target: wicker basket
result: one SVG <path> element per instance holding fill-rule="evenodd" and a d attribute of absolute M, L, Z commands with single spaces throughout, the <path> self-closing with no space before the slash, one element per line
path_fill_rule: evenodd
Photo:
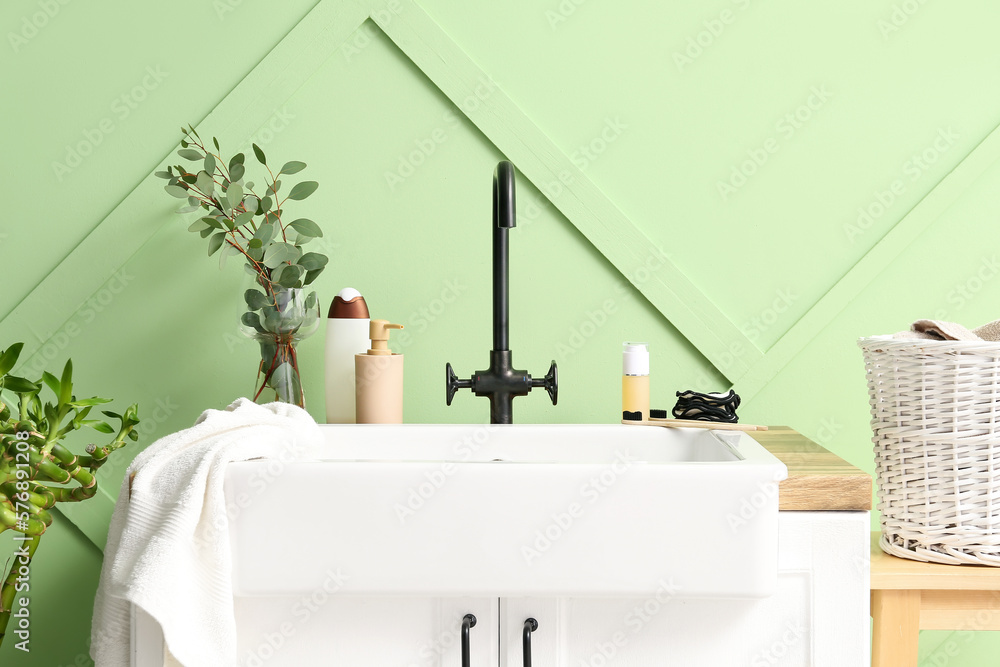
<path fill-rule="evenodd" d="M 887 553 L 916 560 L 952 564 L 1000 565 L 1000 343 L 990 342 L 899 340 L 888 337 L 869 337 L 857 341 L 864 354 L 870 399 L 882 534 L 879 546 Z"/>

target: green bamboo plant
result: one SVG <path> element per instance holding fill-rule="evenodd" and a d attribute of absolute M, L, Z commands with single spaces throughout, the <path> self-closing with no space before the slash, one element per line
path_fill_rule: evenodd
<path fill-rule="evenodd" d="M 0 353 L 0 533 L 11 531 L 21 536 L 15 537 L 16 549 L 0 588 L 0 645 L 4 638 L 17 593 L 30 586 L 28 576 L 30 564 L 43 534 L 53 519 L 51 509 L 59 503 L 84 501 L 94 496 L 98 488 L 96 474 L 111 453 L 126 445 L 126 439 L 137 440 L 137 404 L 132 404 L 121 414 L 104 410 L 103 415 L 119 422 L 117 430 L 106 421 L 88 418 L 93 407 L 112 401 L 96 397 L 80 399 L 73 395 L 72 362 L 68 360 L 59 379 L 45 371 L 37 382 L 10 374 L 21 352 L 23 343 L 16 343 Z M 85 426 L 112 437 L 105 445 L 88 444 L 85 455 L 76 455 L 61 442 L 68 434 Z M 56 400 L 43 402 L 40 396 L 46 386 L 54 395 Z"/>
<path fill-rule="evenodd" d="M 286 162 L 275 174 L 268 165 L 265 153 L 258 145 L 251 144 L 256 161 L 267 171 L 263 188 L 258 193 L 253 182 L 245 181 L 245 154 L 239 152 L 227 160 L 223 158 L 218 140 L 213 137 L 211 149 L 202 141 L 193 127 L 182 128 L 183 136 L 177 155 L 194 164 L 189 170 L 182 165 L 171 166 L 155 175 L 168 181 L 164 188 L 167 193 L 186 202 L 177 212 L 182 214 L 201 210 L 203 215 L 188 228 L 208 239 L 208 256 L 220 252 L 220 268 L 229 256 L 243 256 L 245 271 L 253 277 L 257 287 L 246 290 L 244 297 L 247 308 L 241 319 L 244 329 L 260 343 L 261 360 L 258 369 L 258 387 L 254 400 L 259 398 L 265 387 L 272 387 L 278 400 L 305 406 L 294 343 L 318 325 L 318 303 L 315 291 L 300 296 L 300 291 L 316 279 L 328 264 L 328 257 L 320 253 L 303 251 L 303 245 L 324 235 L 318 224 L 306 217 L 288 221 L 284 209 L 286 202 L 304 200 L 319 188 L 316 181 L 301 181 L 282 196 L 282 177 L 301 172 L 308 165 L 297 161 Z"/>

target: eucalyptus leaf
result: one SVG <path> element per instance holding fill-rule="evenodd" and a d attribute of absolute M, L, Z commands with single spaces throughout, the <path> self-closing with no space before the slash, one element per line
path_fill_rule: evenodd
<path fill-rule="evenodd" d="M 264 264 L 269 268 L 275 268 L 283 262 L 295 263 L 301 256 L 301 249 L 288 243 L 276 242 L 267 247 L 264 256 Z"/>
<path fill-rule="evenodd" d="M 246 312 L 241 317 L 241 322 L 246 326 L 252 328 L 261 333 L 265 331 L 264 327 L 261 324 L 259 316 L 254 312 Z"/>
<path fill-rule="evenodd" d="M 314 221 L 304 218 L 300 218 L 289 223 L 288 227 L 292 228 L 302 236 L 312 238 L 319 238 L 323 236 L 323 231 Z"/>
<path fill-rule="evenodd" d="M 214 181 L 210 175 L 204 171 L 201 171 L 197 176 L 196 182 L 197 188 L 210 197 L 211 197 L 214 190 L 215 185 Z"/>
<path fill-rule="evenodd" d="M 212 235 L 209 241 L 208 255 L 211 256 L 220 249 L 225 240 L 226 234 L 225 232 L 219 232 L 213 235 Z"/>
<path fill-rule="evenodd" d="M 254 235 L 253 239 L 258 239 L 262 245 L 267 245 L 275 238 L 276 232 L 276 226 L 270 222 L 263 222 L 258 228 Z"/>
<path fill-rule="evenodd" d="M 188 231 L 193 232 L 199 232 L 207 228 L 212 228 L 202 219 L 198 219 L 192 223 L 188 228 Z"/>
<path fill-rule="evenodd" d="M 234 164 L 230 166 L 230 179 L 233 181 L 238 181 L 242 179 L 245 173 L 245 168 L 242 162 Z"/>
<path fill-rule="evenodd" d="M 255 238 L 251 238 L 248 243 L 248 247 L 252 249 L 261 248 L 263 244 L 260 239 Z"/>
<path fill-rule="evenodd" d="M 306 163 L 298 161 L 290 161 L 285 164 L 280 171 L 280 173 L 291 175 L 299 172 L 306 168 Z"/>
<path fill-rule="evenodd" d="M 236 208 L 242 203 L 243 189 L 239 183 L 234 182 L 230 185 L 226 195 L 230 208 Z"/>
<path fill-rule="evenodd" d="M 314 282 L 315 279 L 322 273 L 324 269 L 322 268 L 316 270 L 308 271 L 303 282 L 303 285 L 308 285 Z"/>
<path fill-rule="evenodd" d="M 207 237 L 213 233 L 213 229 L 212 227 L 208 227 L 202 230 L 201 230 L 200 234 L 202 238 L 206 238 Z"/>
<path fill-rule="evenodd" d="M 204 171 L 213 176 L 216 168 L 216 161 L 214 156 L 210 154 L 205 156 L 204 165 Z"/>
<path fill-rule="evenodd" d="M 290 288 L 296 288 L 301 287 L 301 279 L 305 273 L 304 269 L 299 264 L 286 264 L 281 266 L 281 271 L 277 283 L 283 287 Z"/>
<path fill-rule="evenodd" d="M 311 292 L 307 297 L 305 302 L 305 306 L 306 310 L 310 310 L 317 305 L 318 298 L 316 292 Z"/>
<path fill-rule="evenodd" d="M 278 191 L 280 188 L 282 183 L 280 179 L 275 181 L 267 187 L 267 192 L 276 196 Z"/>
<path fill-rule="evenodd" d="M 288 196 L 288 199 L 296 200 L 300 200 L 304 199 L 313 193 L 318 187 L 318 182 L 314 181 L 304 181 L 294 186 Z"/>
<path fill-rule="evenodd" d="M 252 148 L 257 159 L 261 164 L 266 165 L 266 158 L 264 153 L 256 143 L 252 144 Z"/>
<path fill-rule="evenodd" d="M 213 143 L 216 149 L 216 150 L 221 152 L 221 149 L 218 141 L 216 137 L 213 136 Z"/>
<path fill-rule="evenodd" d="M 262 215 L 270 210 L 273 203 L 271 197 L 267 196 L 260 200 L 260 205 L 258 210 L 258 214 Z"/>
<path fill-rule="evenodd" d="M 173 196 L 178 198 L 185 199 L 188 197 L 188 190 L 178 185 L 171 185 L 167 184 L 169 185 L 164 186 L 164 190 L 169 194 Z"/>
<path fill-rule="evenodd" d="M 318 270 L 324 268 L 328 262 L 328 257 L 322 254 L 313 252 L 305 253 L 298 261 L 297 264 L 304 268 L 305 270 L 310 271 Z"/>
<path fill-rule="evenodd" d="M 192 161 L 205 159 L 203 158 L 206 157 L 197 150 L 190 148 L 184 148 L 177 151 L 179 156 Z"/>
<path fill-rule="evenodd" d="M 235 225 L 241 227 L 245 226 L 251 222 L 254 216 L 254 212 L 249 210 L 248 211 L 241 213 L 236 217 L 235 221 Z"/>
<path fill-rule="evenodd" d="M 255 311 L 269 305 L 273 305 L 270 299 L 262 292 L 256 289 L 252 288 L 245 291 L 244 298 L 250 311 Z"/>
<path fill-rule="evenodd" d="M 197 205 L 188 205 L 180 208 L 175 211 L 175 213 L 180 214 L 184 214 L 192 212 L 198 209 L 200 207 Z"/>
<path fill-rule="evenodd" d="M 157 171 L 153 174 L 159 178 L 170 179 L 173 177 L 172 174 L 166 171 Z"/>

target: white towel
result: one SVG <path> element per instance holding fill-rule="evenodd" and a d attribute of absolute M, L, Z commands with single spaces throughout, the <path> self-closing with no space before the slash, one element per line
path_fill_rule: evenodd
<path fill-rule="evenodd" d="M 232 567 L 223 485 L 227 463 L 256 458 L 278 458 L 285 461 L 315 458 L 322 440 L 321 430 L 307 412 L 293 405 L 274 403 L 260 406 L 243 397 L 224 410 L 205 410 L 193 427 L 159 440 L 140 453 L 129 467 L 112 517 L 99 588 L 96 595 L 90 654 L 98 667 L 130 667 L 129 603 L 137 604 L 161 624 L 168 649 L 184 667 L 222 667 L 238 665 L 236 631 L 231 580 Z"/>

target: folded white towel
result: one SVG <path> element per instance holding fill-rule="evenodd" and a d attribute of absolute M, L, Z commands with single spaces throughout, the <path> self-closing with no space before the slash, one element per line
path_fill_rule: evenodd
<path fill-rule="evenodd" d="M 129 603 L 136 604 L 159 622 L 171 654 L 185 667 L 222 667 L 238 665 L 236 632 L 231 581 L 232 568 L 223 485 L 227 463 L 256 458 L 277 458 L 285 461 L 315 458 L 322 440 L 321 431 L 309 414 L 296 406 L 280 403 L 260 406 L 243 397 L 224 410 L 206 410 L 191 428 L 162 438 L 140 453 L 128 469 L 111 522 L 99 588 L 96 595 L 90 652 L 98 667 L 129 667 Z"/>

